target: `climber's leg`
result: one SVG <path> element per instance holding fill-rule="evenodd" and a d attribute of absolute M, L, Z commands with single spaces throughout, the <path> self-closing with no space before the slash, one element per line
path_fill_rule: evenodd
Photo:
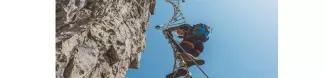
<path fill-rule="evenodd" d="M 196 56 L 197 58 L 200 54 L 200 50 L 198 50 L 194 49 L 194 46 L 196 45 L 191 44 L 191 42 L 185 40 L 184 39 L 180 45 L 182 46 L 182 47 L 186 52 L 187 53 L 183 53 L 178 56 L 178 59 L 181 59 L 180 57 L 184 58 L 182 59 L 184 60 L 185 60 L 187 68 L 188 67 L 189 67 L 193 65 L 195 65 L 195 63 L 191 60 L 193 59 L 198 65 L 202 65 L 206 62 L 203 60 L 197 59 Z"/>
<path fill-rule="evenodd" d="M 191 60 L 187 60 L 186 62 L 185 60 L 186 65 L 188 68 L 196 64 Z M 200 59 L 196 59 L 195 61 L 198 65 L 202 65 L 205 64 L 205 61 Z"/>
<path fill-rule="evenodd" d="M 186 75 L 188 73 L 186 69 L 182 68 L 177 71 L 177 74 L 176 71 L 173 72 L 167 75 L 166 78 L 176 78 L 180 76 L 183 76 Z M 175 74 L 175 77 L 173 77 L 174 75 Z M 176 73 L 176 74 L 175 73 Z"/>
<path fill-rule="evenodd" d="M 200 51 L 196 50 L 189 51 L 189 54 L 194 56 L 192 57 L 198 57 L 200 55 Z M 195 64 L 192 60 L 192 59 L 188 59 L 189 60 L 185 60 L 187 68 L 188 67 L 189 67 L 193 65 L 195 65 Z M 206 62 L 205 61 L 200 59 L 194 58 L 193 59 L 194 60 L 198 65 L 202 65 Z"/>
<path fill-rule="evenodd" d="M 200 55 L 196 52 L 192 51 L 188 52 L 190 53 L 184 53 L 179 55 L 178 58 L 179 59 L 181 59 L 180 56 L 184 59 L 182 60 L 185 60 L 186 66 L 189 67 L 193 65 L 195 65 L 195 63 L 191 60 L 193 59 L 198 65 L 202 65 L 206 62 L 203 60 L 195 58 Z"/>
<path fill-rule="evenodd" d="M 180 44 L 181 48 L 178 48 L 178 51 L 182 53 L 181 54 L 177 56 L 179 57 L 176 58 L 181 59 L 182 56 L 183 60 L 191 60 L 192 57 L 194 60 L 195 57 L 191 54 L 192 52 L 190 51 L 194 51 L 194 46 L 191 42 L 183 40 Z M 182 47 L 185 51 L 185 52 L 181 49 Z"/>
<path fill-rule="evenodd" d="M 190 60 L 192 59 L 190 58 L 194 59 L 195 57 L 188 53 L 183 53 L 179 55 L 178 54 L 177 59 Z"/>

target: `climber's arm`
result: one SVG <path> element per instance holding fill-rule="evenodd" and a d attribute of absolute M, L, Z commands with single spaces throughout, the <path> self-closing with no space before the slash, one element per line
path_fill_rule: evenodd
<path fill-rule="evenodd" d="M 178 26 L 174 27 L 172 27 L 168 29 L 170 31 L 174 31 L 178 29 L 180 29 L 180 27 Z"/>
<path fill-rule="evenodd" d="M 182 29 L 186 30 L 192 27 L 190 26 L 192 25 L 186 24 L 182 24 L 182 25 L 169 28 L 168 30 L 170 31 L 174 31 L 178 29 Z"/>

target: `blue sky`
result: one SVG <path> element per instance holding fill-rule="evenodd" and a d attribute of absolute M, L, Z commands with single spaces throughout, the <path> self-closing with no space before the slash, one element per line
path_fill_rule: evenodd
<path fill-rule="evenodd" d="M 210 40 L 205 45 L 205 51 L 198 57 L 207 61 L 206 64 L 200 67 L 212 78 L 277 78 L 278 74 L 278 61 L 277 44 L 278 46 L 277 25 L 277 0 L 186 0 L 185 4 L 181 7 L 188 23 L 192 24 L 201 23 L 207 24 L 213 28 L 213 32 L 210 36 Z M 150 20 L 150 25 L 146 31 L 147 41 L 147 46 L 141 57 L 141 62 L 140 69 L 129 69 L 125 78 L 165 78 L 166 75 L 172 71 L 173 63 L 173 57 L 171 48 L 162 34 L 162 32 L 154 29 L 155 25 L 165 24 L 172 16 L 173 12 L 172 6 L 163 0 L 157 0 L 155 13 Z M 194 66 L 190 68 L 194 78 L 204 78 L 204 76 L 197 67 Z"/>

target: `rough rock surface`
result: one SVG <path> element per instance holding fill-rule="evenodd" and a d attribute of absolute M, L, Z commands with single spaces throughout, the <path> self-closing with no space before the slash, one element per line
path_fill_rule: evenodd
<path fill-rule="evenodd" d="M 144 33 L 149 25 L 149 17 L 152 15 L 155 8 L 155 0 L 56 0 L 56 71 L 56 78 L 124 78 L 128 68 L 138 68 L 141 54 L 145 47 L 145 37 Z"/>

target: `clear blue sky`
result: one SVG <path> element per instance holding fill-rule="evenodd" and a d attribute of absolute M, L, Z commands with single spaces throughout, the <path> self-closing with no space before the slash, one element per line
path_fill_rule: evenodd
<path fill-rule="evenodd" d="M 214 28 L 212 34 L 210 34 L 210 39 L 205 45 L 205 49 L 199 58 L 206 60 L 206 65 L 201 66 L 210 77 L 211 78 L 277 78 L 278 74 L 277 58 L 278 56 L 277 49 L 277 27 L 277 0 L 187 0 L 183 6 L 183 11 L 188 23 L 192 24 L 201 23 L 205 23 Z M 154 25 L 164 24 L 169 20 L 173 12 L 172 6 L 163 0 L 157 0 L 155 13 L 150 20 L 150 25 L 146 33 L 147 39 L 147 46 L 141 57 L 141 64 L 140 69 L 129 69 L 125 78 L 165 78 L 166 75 L 172 71 L 173 63 L 173 57 L 171 48 L 162 34 L 162 32 L 154 29 Z M 197 67 L 194 66 L 190 68 L 194 78 L 204 78 L 204 76 Z"/>

